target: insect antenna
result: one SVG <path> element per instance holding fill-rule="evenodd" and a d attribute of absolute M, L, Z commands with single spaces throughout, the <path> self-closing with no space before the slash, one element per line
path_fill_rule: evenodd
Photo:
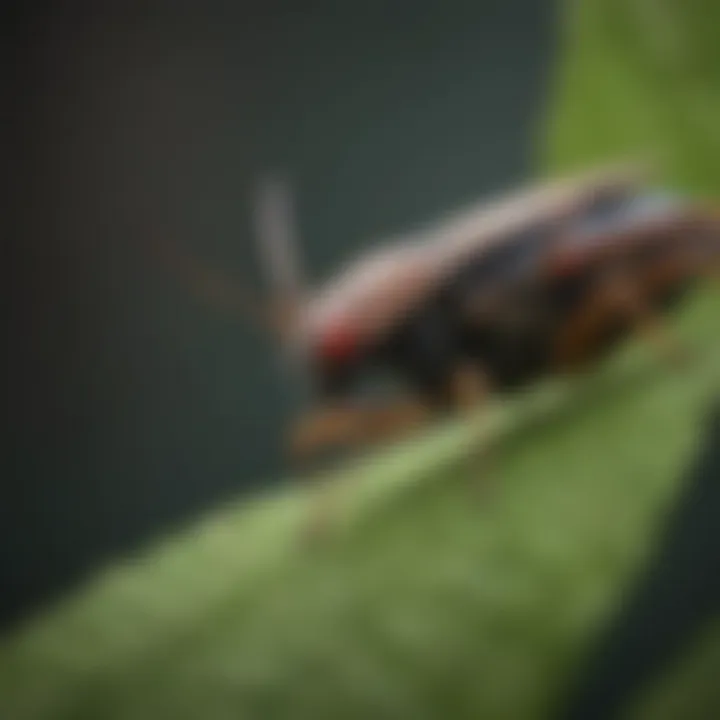
<path fill-rule="evenodd" d="M 257 188 L 254 207 L 255 230 L 260 258 L 270 285 L 271 303 L 275 316 L 279 318 L 281 350 L 286 371 L 290 372 L 306 394 L 310 394 L 310 371 L 308 365 L 308 338 L 304 336 L 302 322 L 304 318 L 309 292 L 303 281 L 299 256 L 299 242 L 292 194 L 288 180 L 281 175 L 273 174 L 262 179 Z"/>

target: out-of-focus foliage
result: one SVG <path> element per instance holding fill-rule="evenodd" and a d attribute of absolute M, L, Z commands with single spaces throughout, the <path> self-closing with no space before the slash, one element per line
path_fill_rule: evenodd
<path fill-rule="evenodd" d="M 659 680 L 656 684 L 638 704 L 631 716 L 639 720 L 705 720 L 711 717 L 715 717 L 720 706 L 720 689 L 717 678 L 720 667 L 720 622 L 706 629 L 697 640 L 695 647 L 685 657 L 681 657 L 673 671 Z"/>
<path fill-rule="evenodd" d="M 720 46 L 718 31 L 720 24 L 720 6 L 712 0 L 583 0 L 562 2 L 562 33 L 563 53 L 558 57 L 558 83 L 551 98 L 547 144 L 541 146 L 543 165 L 558 168 L 576 167 L 610 156 L 644 152 L 658 161 L 661 179 L 701 193 L 720 193 Z"/>

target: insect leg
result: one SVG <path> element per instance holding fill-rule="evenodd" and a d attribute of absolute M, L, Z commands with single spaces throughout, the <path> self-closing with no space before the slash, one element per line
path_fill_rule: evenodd
<path fill-rule="evenodd" d="M 325 450 L 335 449 L 339 446 L 357 445 L 367 434 L 367 428 L 371 426 L 368 416 L 368 409 L 359 405 L 347 404 L 340 406 L 329 406 L 318 410 L 300 419 L 290 435 L 290 457 L 304 469 L 309 461 Z M 310 509 L 303 531 L 304 539 L 313 542 L 324 539 L 335 525 L 345 493 L 330 479 L 323 478 Z"/>
<path fill-rule="evenodd" d="M 609 327 L 615 326 L 618 320 L 622 321 L 624 333 L 631 328 L 637 330 L 651 341 L 665 357 L 677 362 L 683 355 L 679 344 L 661 318 L 650 298 L 652 282 L 651 278 L 640 273 L 633 275 L 625 269 L 617 269 L 611 272 L 604 272 L 594 282 L 579 305 L 562 324 L 553 342 L 554 366 L 559 371 L 573 371 L 584 367 L 590 362 L 599 358 L 608 348 L 604 338 Z"/>
<path fill-rule="evenodd" d="M 397 439 L 425 423 L 431 416 L 431 408 L 420 400 L 406 399 L 375 406 L 361 406 L 330 412 L 311 421 L 300 448 L 304 453 L 339 443 L 358 449 Z M 347 496 L 345 488 L 330 481 L 323 483 L 313 504 L 305 531 L 308 540 L 313 541 L 321 539 L 331 532 L 340 514 L 342 504 Z"/>
<path fill-rule="evenodd" d="M 411 397 L 397 400 L 375 408 L 368 415 L 366 419 L 367 424 L 364 435 L 364 441 L 370 443 L 383 442 L 398 439 L 409 432 L 423 425 L 430 419 L 432 412 L 430 406 L 418 398 Z"/>
<path fill-rule="evenodd" d="M 462 413 L 474 410 L 485 401 L 489 393 L 489 385 L 486 374 L 478 367 L 469 363 L 463 363 L 456 367 L 450 380 L 450 390 L 454 409 Z"/>
<path fill-rule="evenodd" d="M 609 279 L 607 289 L 610 300 L 613 304 L 652 345 L 658 350 L 661 355 L 674 365 L 683 364 L 687 356 L 686 352 L 675 335 L 653 306 L 643 288 L 625 274 L 619 274 Z"/>
<path fill-rule="evenodd" d="M 363 415 L 362 408 L 348 404 L 341 406 L 323 407 L 301 417 L 291 431 L 288 445 L 289 455 L 295 461 L 302 462 L 308 460 L 321 451 L 353 440 L 362 433 L 362 429 L 365 424 Z"/>
<path fill-rule="evenodd" d="M 291 459 L 302 466 L 322 452 L 340 447 L 358 449 L 399 437 L 424 423 L 431 415 L 431 409 L 419 400 L 407 399 L 377 405 L 367 404 L 347 405 L 322 408 L 301 418 L 291 433 L 289 447 Z M 331 530 L 339 513 L 345 494 L 343 488 L 330 481 L 322 484 L 318 491 L 319 495 L 313 504 L 305 531 L 309 539 L 313 540 L 325 535 Z"/>

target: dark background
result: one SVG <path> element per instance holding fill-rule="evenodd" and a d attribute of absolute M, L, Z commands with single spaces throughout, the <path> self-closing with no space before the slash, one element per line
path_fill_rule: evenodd
<path fill-rule="evenodd" d="M 374 2 L 259 2 L 238 6 L 209 2 L 41 3 L 17 8 L 4 25 L 8 99 L 5 105 L 7 211 L 2 219 L 10 255 L 6 264 L 8 426 L 0 503 L 0 622 L 6 623 L 61 590 L 102 561 L 226 498 L 281 479 L 280 434 L 296 397 L 269 344 L 233 320 L 196 304 L 178 284 L 154 270 L 142 252 L 153 232 L 181 238 L 209 262 L 219 264 L 261 289 L 247 200 L 258 174 L 273 166 L 288 170 L 295 187 L 306 270 L 317 281 L 375 236 L 395 232 L 526 177 L 531 170 L 554 46 L 554 4 L 537 0 Z"/>

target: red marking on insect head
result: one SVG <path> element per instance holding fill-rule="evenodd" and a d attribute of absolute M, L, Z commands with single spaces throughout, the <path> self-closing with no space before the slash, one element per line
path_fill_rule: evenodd
<path fill-rule="evenodd" d="M 341 363 L 346 362 L 351 359 L 356 355 L 358 348 L 358 334 L 346 325 L 338 325 L 325 330 L 320 337 L 318 345 L 319 354 L 323 360 L 330 361 L 334 363 Z"/>

